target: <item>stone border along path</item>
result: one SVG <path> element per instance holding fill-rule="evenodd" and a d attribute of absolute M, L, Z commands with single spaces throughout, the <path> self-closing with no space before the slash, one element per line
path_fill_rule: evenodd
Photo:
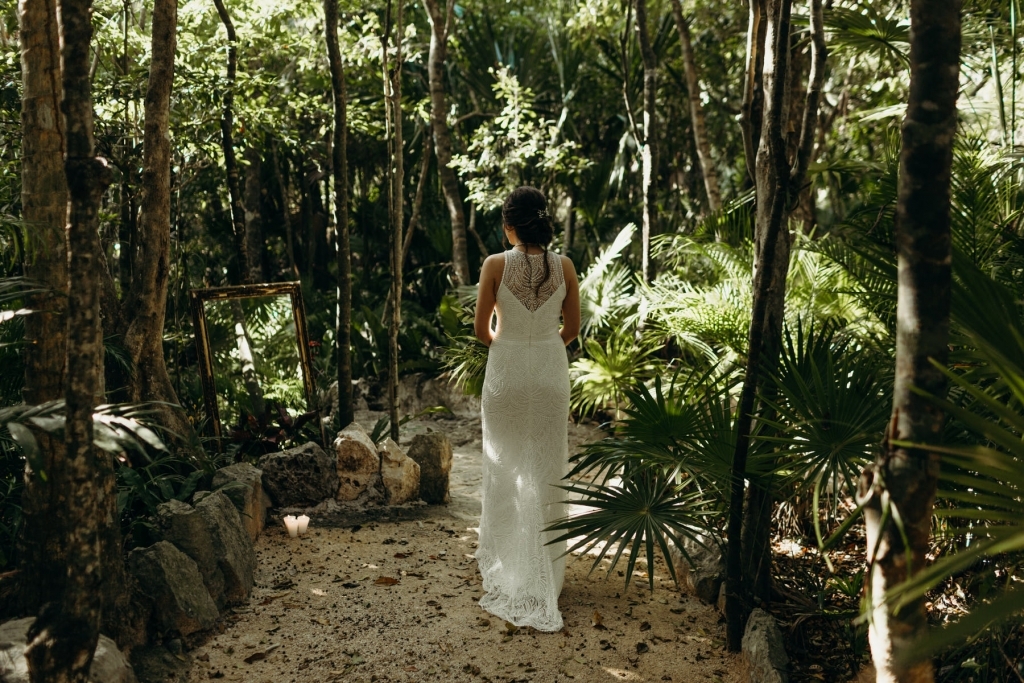
<path fill-rule="evenodd" d="M 403 426 L 403 442 L 428 429 L 447 433 L 455 448 L 451 482 L 452 502 L 447 506 L 408 505 L 388 508 L 348 509 L 329 503 L 314 510 L 309 534 L 294 540 L 286 536 L 277 513 L 268 519 L 266 531 L 256 544 L 258 563 L 255 588 L 249 604 L 230 611 L 223 628 L 189 653 L 194 665 L 187 680 L 197 683 L 220 679 L 250 683 L 410 682 L 415 681 L 570 681 L 580 683 L 623 681 L 687 681 L 738 683 L 744 680 L 742 658 L 724 652 L 724 626 L 716 609 L 676 590 L 660 558 L 655 566 L 656 591 L 648 592 L 646 571 L 626 590 L 618 570 L 605 581 L 607 561 L 588 578 L 592 557 L 570 559 L 560 603 L 567 628 L 555 634 L 512 628 L 476 606 L 482 592 L 473 553 L 476 547 L 481 455 L 479 417 L 467 413 L 451 419 L 417 419 Z M 572 447 L 603 436 L 595 426 L 570 426 Z M 356 421 L 370 429 L 380 414 L 361 410 Z"/>

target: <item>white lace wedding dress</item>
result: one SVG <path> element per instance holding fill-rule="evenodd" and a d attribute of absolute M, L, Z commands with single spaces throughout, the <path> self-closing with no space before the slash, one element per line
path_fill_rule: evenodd
<path fill-rule="evenodd" d="M 559 631 L 563 625 L 557 602 L 562 587 L 565 568 L 565 543 L 544 545 L 558 534 L 540 530 L 565 513 L 565 491 L 555 487 L 566 473 L 568 457 L 567 429 L 570 391 L 567 356 L 559 331 L 560 313 L 566 291 L 560 257 L 553 253 L 528 255 L 513 249 L 505 252 L 504 274 L 496 296 L 498 325 L 489 351 L 482 396 L 483 461 L 482 507 L 477 558 L 485 593 L 478 603 L 489 612 L 518 626 L 530 626 L 543 631 Z M 550 278 L 540 286 L 544 273 L 544 257 L 550 264 Z"/>

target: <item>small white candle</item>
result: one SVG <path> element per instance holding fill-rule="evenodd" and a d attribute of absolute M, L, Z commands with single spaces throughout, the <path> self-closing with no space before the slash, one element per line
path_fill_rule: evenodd
<path fill-rule="evenodd" d="M 290 537 L 297 537 L 299 533 L 299 522 L 294 515 L 288 515 L 283 518 L 284 523 Z"/>
<path fill-rule="evenodd" d="M 297 518 L 298 532 L 300 534 L 305 534 L 307 530 L 310 519 L 307 515 L 302 515 Z"/>

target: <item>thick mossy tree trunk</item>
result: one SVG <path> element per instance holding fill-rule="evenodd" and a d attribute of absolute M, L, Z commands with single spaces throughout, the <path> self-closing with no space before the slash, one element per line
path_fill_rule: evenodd
<path fill-rule="evenodd" d="M 722 206 L 721 192 L 717 170 L 711 155 L 711 148 L 706 129 L 706 118 L 701 97 L 702 93 L 696 61 L 693 50 L 689 24 L 683 14 L 680 0 L 671 0 L 672 10 L 680 41 L 682 51 L 688 98 L 694 139 L 708 201 L 708 206 L 711 212 L 718 212 Z"/>
<path fill-rule="evenodd" d="M 226 87 L 223 98 L 223 107 L 220 125 L 230 203 L 230 209 L 238 271 L 242 282 L 250 284 L 252 270 L 246 247 L 246 230 L 245 213 L 233 138 L 234 116 L 234 90 L 237 72 L 237 36 L 232 20 L 223 0 L 213 0 L 228 37 Z"/>
<path fill-rule="evenodd" d="M 66 583 L 60 602 L 45 606 L 30 631 L 26 654 L 32 683 L 85 683 L 99 635 L 102 607 L 102 577 L 101 529 L 106 522 L 108 482 L 113 478 L 112 457 L 95 452 L 92 417 L 96 405 L 103 400 L 103 338 L 100 314 L 101 271 L 102 267 L 98 214 L 101 197 L 112 178 L 106 160 L 95 156 L 90 72 L 91 0 L 62 0 L 57 8 L 62 57 L 63 110 L 66 125 L 64 165 L 69 193 L 68 225 L 67 368 L 65 395 L 67 406 L 65 430 L 66 460 L 60 479 L 53 484 L 59 489 L 56 519 L 75 520 L 64 529 Z"/>
<path fill-rule="evenodd" d="M 941 397 L 948 386 L 944 375 L 932 362 L 944 365 L 947 359 L 951 284 L 950 185 L 957 112 L 961 34 L 959 0 L 912 0 L 910 38 L 910 93 L 906 117 L 903 124 L 897 209 L 896 240 L 898 263 L 896 370 L 892 417 L 884 448 L 873 465 L 865 469 L 860 483 L 859 502 L 864 503 L 869 569 L 868 587 L 872 613 L 868 636 L 878 683 L 929 683 L 935 679 L 930 661 L 910 663 L 903 658 L 912 643 L 926 633 L 927 625 L 923 596 L 894 614 L 884 600 L 885 593 L 925 567 L 941 456 L 925 449 L 901 448 L 891 442 L 937 443 L 941 438 L 945 415 L 913 390 L 917 389 Z M 893 522 L 894 514 L 885 514 L 883 493 L 902 522 L 902 530 Z"/>
<path fill-rule="evenodd" d="M 636 27 L 643 65 L 644 132 L 642 151 L 642 187 L 643 203 L 642 226 L 642 274 L 645 281 L 649 283 L 654 279 L 654 273 L 650 257 L 651 249 L 651 238 L 657 234 L 656 187 L 658 165 L 656 107 L 657 81 L 657 60 L 651 42 L 648 29 L 646 0 L 635 0 L 635 13 Z"/>
<path fill-rule="evenodd" d="M 22 108 L 22 214 L 27 228 L 35 234 L 38 246 L 25 265 L 25 276 L 46 290 L 29 298 L 28 307 L 37 312 L 25 318 L 25 377 L 23 397 L 27 404 L 35 405 L 62 398 L 64 389 L 67 271 L 65 234 L 68 194 L 63 162 L 64 122 L 60 109 L 61 71 L 55 0 L 20 0 L 19 17 L 23 91 Z M 20 613 L 35 615 L 44 603 L 60 598 L 64 584 L 64 559 L 62 521 L 55 513 L 57 480 L 64 453 L 63 441 L 39 432 L 40 459 L 26 461 L 22 506 L 24 519 L 18 541 Z"/>
<path fill-rule="evenodd" d="M 348 206 L 347 111 L 344 64 L 342 60 L 338 38 L 338 0 L 324 0 L 326 40 L 331 74 L 334 118 L 333 125 L 333 161 L 335 196 L 337 278 L 337 302 L 338 316 L 335 330 L 338 392 L 338 427 L 343 428 L 353 421 L 351 346 L 351 303 L 352 294 L 351 271 L 351 253 Z"/>
<path fill-rule="evenodd" d="M 754 291 L 746 370 L 738 408 L 737 438 L 732 469 L 731 498 L 729 504 L 726 595 L 727 643 L 730 650 L 739 651 L 745 622 L 754 601 L 767 602 L 770 598 L 770 522 L 773 502 L 767 489 L 754 482 L 745 488 L 746 466 L 760 378 L 773 371 L 779 358 L 784 317 L 785 292 L 790 254 L 788 219 L 796 195 L 803 185 L 812 146 L 826 55 L 821 0 L 811 0 L 812 69 L 801 125 L 801 136 L 796 157 L 791 163 L 787 155 L 787 96 L 789 92 L 790 22 L 791 0 L 769 0 L 755 13 L 756 3 L 752 3 L 750 50 L 763 55 L 761 76 L 748 75 L 748 82 L 762 82 L 764 95 L 750 94 L 749 102 L 763 101 L 757 153 L 754 165 L 756 194 Z M 757 54 L 750 54 L 747 63 L 757 63 Z M 758 37 L 763 19 L 764 43 Z M 750 130 L 744 138 L 756 138 Z"/>
<path fill-rule="evenodd" d="M 452 155 L 451 133 L 447 123 L 448 107 L 444 84 L 444 74 L 447 56 L 447 44 L 453 18 L 455 0 L 447 0 L 443 16 L 438 0 L 423 0 L 431 26 L 431 37 L 428 58 L 428 73 L 431 108 L 430 116 L 439 175 L 452 226 L 453 250 L 453 265 L 458 286 L 472 284 L 469 266 L 465 213 L 455 172 L 450 166 Z"/>
<path fill-rule="evenodd" d="M 404 214 L 403 200 L 404 174 L 401 97 L 403 14 L 403 2 L 398 2 L 394 9 L 394 29 L 391 20 L 393 6 L 390 0 L 387 5 L 386 18 L 382 43 L 384 91 L 387 108 L 387 134 L 389 158 L 388 174 L 389 230 L 389 260 L 391 273 L 390 292 L 391 305 L 388 310 L 388 368 L 387 387 L 390 422 L 390 438 L 399 443 L 398 388 L 399 380 L 399 350 L 398 335 L 401 324 L 402 254 Z M 389 65 L 388 55 L 391 30 L 395 34 L 395 59 L 393 67 Z"/>

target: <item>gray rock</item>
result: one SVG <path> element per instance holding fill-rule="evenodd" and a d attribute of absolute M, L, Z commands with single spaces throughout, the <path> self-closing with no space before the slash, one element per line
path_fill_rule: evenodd
<path fill-rule="evenodd" d="M 217 556 L 205 519 L 196 509 L 184 502 L 174 500 L 158 505 L 156 518 L 161 539 L 169 542 L 190 557 L 196 564 L 203 581 L 211 597 L 220 608 L 225 606 L 224 596 L 225 584 L 224 576 L 218 565 Z M 197 494 L 196 499 L 200 500 L 204 497 Z"/>
<path fill-rule="evenodd" d="M 134 650 L 131 657 L 133 666 L 140 683 L 188 683 L 192 661 L 188 654 L 183 653 L 175 654 L 162 646 L 151 646 Z"/>
<path fill-rule="evenodd" d="M 316 443 L 310 442 L 299 447 L 263 456 L 258 463 L 263 474 L 262 484 L 276 506 L 281 507 L 300 505 L 315 505 L 328 498 L 334 497 L 338 489 L 338 473 L 335 460 L 326 454 Z"/>
<path fill-rule="evenodd" d="M 269 502 L 264 494 L 262 483 L 262 472 L 248 463 L 237 463 L 216 471 L 212 481 L 213 488 L 221 490 L 231 499 L 241 516 L 243 524 L 254 543 L 264 529 L 266 512 Z"/>
<path fill-rule="evenodd" d="M 27 633 L 35 618 L 29 617 L 0 624 L 0 683 L 30 683 L 25 653 Z M 95 651 L 89 677 L 90 683 L 138 683 L 131 666 L 112 640 L 106 636 L 101 635 Z"/>
<path fill-rule="evenodd" d="M 256 565 L 256 558 L 252 542 L 242 523 L 241 518 L 230 499 L 222 492 L 216 491 L 200 500 L 196 505 L 196 509 L 206 523 L 206 529 L 213 546 L 217 566 L 224 578 L 223 603 L 227 605 L 245 602 L 249 597 L 253 588 Z"/>
<path fill-rule="evenodd" d="M 218 617 L 218 610 L 204 584 L 196 563 L 189 557 L 169 542 L 161 541 L 147 548 L 133 550 L 129 555 L 128 568 L 138 581 L 144 593 L 154 603 L 152 617 L 158 630 L 186 635 L 211 627 Z"/>
<path fill-rule="evenodd" d="M 746 656 L 749 669 L 749 683 L 788 683 L 787 669 L 789 660 L 784 647 L 782 634 L 773 616 L 759 608 L 755 608 L 748 619 L 742 641 L 742 650 Z"/>
<path fill-rule="evenodd" d="M 333 447 L 339 484 L 335 494 L 337 499 L 343 501 L 353 501 L 359 499 L 362 494 L 374 486 L 380 475 L 381 465 L 381 457 L 369 436 L 359 425 L 353 422 L 340 432 L 333 443 Z"/>
<path fill-rule="evenodd" d="M 444 504 L 450 502 L 449 481 L 453 457 L 453 447 L 447 436 L 438 432 L 415 435 L 408 444 L 407 456 L 420 465 L 420 484 L 419 497 L 424 501 L 431 504 Z"/>
<path fill-rule="evenodd" d="M 702 545 L 688 538 L 683 539 L 684 548 L 690 559 L 688 560 L 674 544 L 670 546 L 670 557 L 681 587 L 708 604 L 716 604 L 725 575 L 725 563 L 720 543 L 713 537 L 701 537 Z"/>
<path fill-rule="evenodd" d="M 419 464 L 407 456 L 403 450 L 390 437 L 383 440 L 378 446 L 381 457 L 381 478 L 385 488 L 388 505 L 399 505 L 418 499 L 420 484 L 420 468 Z"/>

